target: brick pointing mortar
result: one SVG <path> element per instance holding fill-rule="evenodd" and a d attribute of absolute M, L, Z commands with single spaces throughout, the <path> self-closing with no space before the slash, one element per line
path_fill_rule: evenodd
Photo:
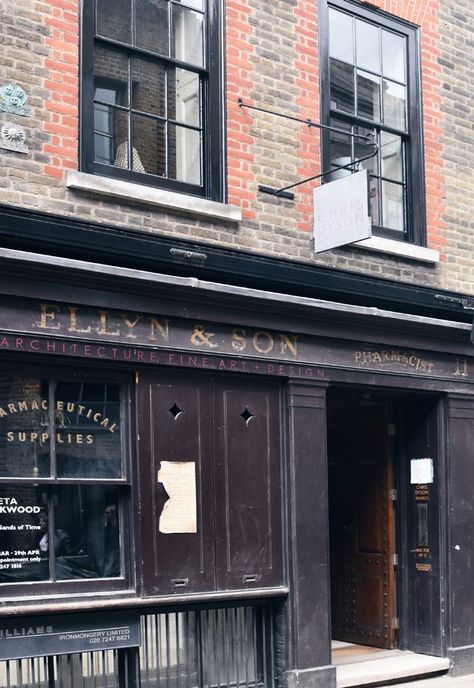
<path fill-rule="evenodd" d="M 211 221 L 199 221 L 159 210 L 69 190 L 64 186 L 67 169 L 77 169 L 79 0 L 2 0 L 0 54 L 3 81 L 14 80 L 26 89 L 32 111 L 29 119 L 0 113 L 0 121 L 14 120 L 27 129 L 30 152 L 26 157 L 0 150 L 0 202 L 155 234 L 200 241 L 405 281 L 473 292 L 472 223 L 469 199 L 473 197 L 472 164 L 472 76 L 469 63 L 472 47 L 473 10 L 468 0 L 428 1 L 378 0 L 377 6 L 421 25 L 423 73 L 425 151 L 427 195 L 428 245 L 441 251 L 443 260 L 439 266 L 421 265 L 413 261 L 349 247 L 314 256 L 309 235 L 312 218 L 311 184 L 297 190 L 295 203 L 257 193 L 257 184 L 287 185 L 319 169 L 319 139 L 316 131 L 274 116 L 238 109 L 237 97 L 259 106 L 318 120 L 319 87 L 316 0 L 226 0 L 228 176 L 229 202 L 241 206 L 245 220 L 237 227 Z"/>

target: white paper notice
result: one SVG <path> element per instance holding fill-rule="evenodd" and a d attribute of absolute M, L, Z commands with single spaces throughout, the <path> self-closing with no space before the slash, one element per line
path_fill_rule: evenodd
<path fill-rule="evenodd" d="M 411 484 L 426 484 L 433 483 L 434 475 L 433 460 L 429 458 L 424 458 L 420 459 L 415 459 L 410 461 L 411 473 L 411 478 L 410 480 Z"/>
<path fill-rule="evenodd" d="M 197 533 L 196 480 L 195 462 L 177 462 L 161 461 L 161 466 L 158 472 L 158 482 L 162 483 L 169 497 L 160 516 L 159 523 L 159 531 L 166 534 L 175 533 Z"/>

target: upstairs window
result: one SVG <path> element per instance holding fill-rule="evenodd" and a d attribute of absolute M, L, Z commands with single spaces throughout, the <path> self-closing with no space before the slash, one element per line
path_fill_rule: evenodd
<path fill-rule="evenodd" d="M 222 200 L 222 155 L 220 80 L 220 43 L 216 0 L 86 0 L 84 13 L 83 58 L 82 162 L 85 171 Z"/>
<path fill-rule="evenodd" d="M 394 239 L 422 243 L 424 235 L 424 201 L 421 129 L 421 99 L 419 87 L 417 28 L 391 16 L 365 8 L 346 0 L 327 3 L 322 0 L 322 44 L 327 56 L 322 65 L 323 82 L 322 97 L 324 123 L 352 134 L 372 135 L 378 146 L 378 155 L 361 163 L 359 168 L 368 169 L 370 205 L 374 233 Z M 324 169 L 334 169 L 366 155 L 370 151 L 364 141 L 338 132 L 327 132 L 324 138 Z M 335 171 L 334 178 L 348 172 Z"/>

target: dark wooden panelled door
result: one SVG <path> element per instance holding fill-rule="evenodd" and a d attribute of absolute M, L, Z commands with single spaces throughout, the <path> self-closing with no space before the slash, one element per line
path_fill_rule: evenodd
<path fill-rule="evenodd" d="M 385 648 L 395 648 L 395 575 L 393 558 L 394 548 L 394 519 L 391 492 L 393 485 L 393 452 L 387 405 L 383 402 L 350 405 L 341 400 L 333 400 L 328 407 L 328 438 L 330 513 L 332 634 L 333 639 Z"/>
<path fill-rule="evenodd" d="M 279 388 L 271 383 L 233 378 L 213 378 L 183 373 L 145 375 L 140 382 L 138 392 L 140 515 L 143 594 L 148 595 L 163 593 L 265 587 L 282 583 L 280 444 L 279 411 Z M 163 532 L 163 513 L 169 497 L 157 473 L 164 469 L 176 471 L 180 462 L 195 466 L 197 515 L 195 532 Z M 177 510 L 178 518 L 181 504 L 177 503 Z"/>

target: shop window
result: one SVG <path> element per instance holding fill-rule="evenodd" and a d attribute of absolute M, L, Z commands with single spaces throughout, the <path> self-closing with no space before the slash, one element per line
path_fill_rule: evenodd
<path fill-rule="evenodd" d="M 218 0 L 88 0 L 85 4 L 83 39 L 83 89 L 82 134 L 83 170 L 91 172 L 221 200 L 221 164 L 222 160 L 220 82 L 220 45 L 217 8 Z"/>
<path fill-rule="evenodd" d="M 99 382 L 60 379 L 47 376 L 22 374 L 0 376 L 0 584 L 15 584 L 37 582 L 51 583 L 97 579 L 123 580 L 124 505 L 128 489 L 123 436 L 120 385 L 109 381 Z"/>
<path fill-rule="evenodd" d="M 392 16 L 359 5 L 347 0 L 321 1 L 321 43 L 328 59 L 322 59 L 322 111 L 324 123 L 336 127 L 339 131 L 326 133 L 323 139 L 324 169 L 335 169 L 332 179 L 351 173 L 336 169 L 368 154 L 366 142 L 343 133 L 371 135 L 378 146 L 378 155 L 353 167 L 353 172 L 363 168 L 368 170 L 370 208 L 374 233 L 389 238 L 422 244 L 424 237 L 424 196 L 421 127 L 421 104 L 419 72 L 418 36 L 416 27 Z"/>

